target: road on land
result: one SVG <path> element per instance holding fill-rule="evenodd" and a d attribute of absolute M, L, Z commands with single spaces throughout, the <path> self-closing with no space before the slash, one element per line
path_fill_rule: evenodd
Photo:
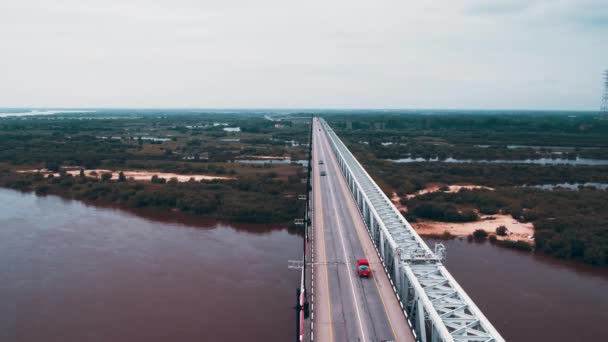
<path fill-rule="evenodd" d="M 357 207 L 330 147 L 328 138 L 318 121 L 313 120 L 313 180 L 314 278 L 314 341 L 415 341 L 411 330 L 377 254 Z M 372 276 L 368 278 L 360 278 L 356 271 L 356 259 L 368 258 L 372 271 Z M 320 175 L 321 170 L 325 172 L 325 176 Z"/>

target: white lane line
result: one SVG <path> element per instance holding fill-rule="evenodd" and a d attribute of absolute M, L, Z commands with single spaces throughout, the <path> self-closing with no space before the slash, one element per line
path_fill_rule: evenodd
<path fill-rule="evenodd" d="M 362 337 L 362 341 L 367 341 L 367 339 L 363 327 L 359 306 L 355 292 L 354 285 L 350 268 L 350 264 L 348 260 L 348 256 L 346 252 L 345 244 L 341 226 L 341 222 L 338 218 L 336 221 L 341 242 L 342 249 L 345 261 L 347 268 L 347 272 L 351 287 L 351 291 L 353 298 L 355 306 L 360 332 Z M 331 186 L 329 186 L 329 191 L 331 195 L 335 217 L 339 218 L 340 216 L 337 210 L 337 204 L 335 199 L 335 195 Z M 325 161 L 327 160 L 325 152 L 323 153 Z"/>

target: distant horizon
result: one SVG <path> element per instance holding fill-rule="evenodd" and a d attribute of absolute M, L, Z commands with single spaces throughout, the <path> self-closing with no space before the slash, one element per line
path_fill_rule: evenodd
<path fill-rule="evenodd" d="M 510 111 L 545 112 L 578 112 L 601 113 L 600 109 L 595 110 L 587 109 L 537 109 L 515 108 L 408 108 L 354 107 L 273 107 L 132 107 L 128 106 L 122 107 L 76 107 L 50 106 L 12 107 L 0 107 L 0 111 L 11 110 L 106 110 L 193 110 L 210 111 L 214 110 L 223 111 L 283 111 L 305 110 L 310 111 L 316 110 L 331 111 L 432 111 L 495 111 L 499 112 Z"/>

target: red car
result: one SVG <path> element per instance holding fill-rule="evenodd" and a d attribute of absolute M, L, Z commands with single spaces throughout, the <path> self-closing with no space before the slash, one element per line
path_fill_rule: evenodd
<path fill-rule="evenodd" d="M 359 275 L 363 277 L 367 277 L 371 275 L 371 271 L 368 260 L 366 259 L 358 259 L 357 262 L 357 271 Z"/>

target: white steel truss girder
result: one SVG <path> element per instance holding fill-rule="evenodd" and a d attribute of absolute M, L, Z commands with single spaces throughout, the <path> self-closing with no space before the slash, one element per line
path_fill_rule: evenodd
<path fill-rule="evenodd" d="M 349 186 L 381 256 L 389 271 L 388 275 L 394 282 L 398 296 L 417 334 L 417 338 L 421 341 L 503 342 L 504 340 L 488 320 L 442 264 L 440 258 L 436 256 L 405 219 L 325 121 L 320 119 L 321 124 L 329 139 L 331 148 L 339 163 Z"/>

